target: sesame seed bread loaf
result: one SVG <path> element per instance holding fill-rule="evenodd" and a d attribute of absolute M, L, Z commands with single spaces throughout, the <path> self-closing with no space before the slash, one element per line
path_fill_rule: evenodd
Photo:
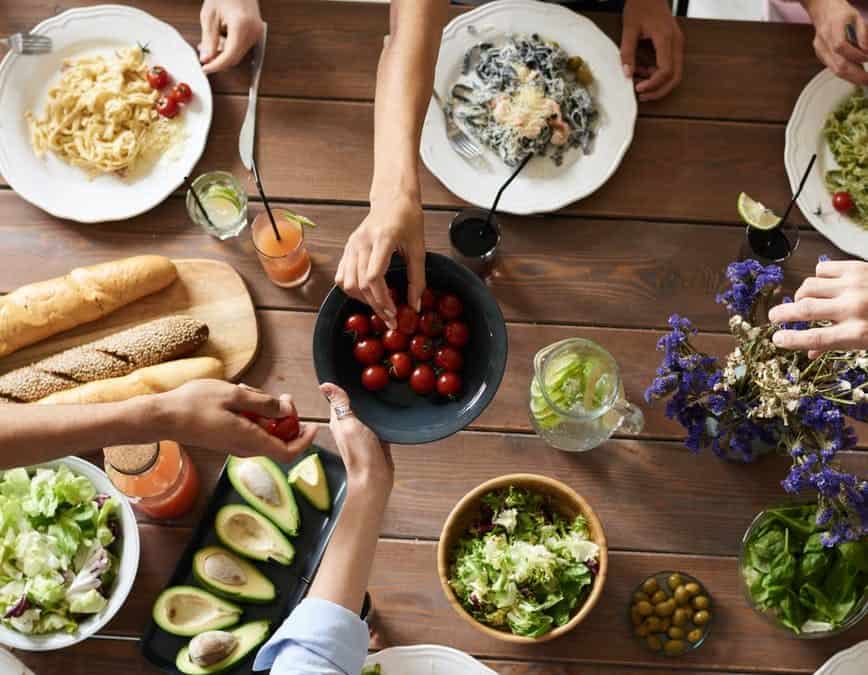
<path fill-rule="evenodd" d="M 163 289 L 176 279 L 177 271 L 171 260 L 162 256 L 142 255 L 75 269 L 64 276 L 23 286 L 0 298 L 0 357 L 58 333 L 101 318 L 134 301 Z"/>
<path fill-rule="evenodd" d="M 33 402 L 55 393 L 74 388 L 82 384 L 126 375 L 136 370 L 189 355 L 207 341 L 209 334 L 207 324 L 188 316 L 169 316 L 145 323 L 87 344 L 64 351 L 0 376 L 0 400 L 21 403 Z"/>
<path fill-rule="evenodd" d="M 76 388 L 54 394 L 36 402 L 36 404 L 80 404 L 101 403 L 121 401 L 141 395 L 162 393 L 176 388 L 191 380 L 209 378 L 223 379 L 224 375 L 224 367 L 222 361 L 212 357 L 197 357 L 168 362 L 140 369 L 122 377 L 103 380 L 82 385 Z"/>

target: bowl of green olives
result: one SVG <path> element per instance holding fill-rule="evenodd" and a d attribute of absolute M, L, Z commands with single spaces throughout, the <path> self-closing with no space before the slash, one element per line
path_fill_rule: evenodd
<path fill-rule="evenodd" d="M 713 616 L 711 595 L 700 581 L 687 573 L 675 571 L 661 571 L 648 577 L 637 586 L 630 600 L 628 615 L 633 633 L 648 650 L 670 657 L 681 656 L 702 646 L 709 634 Z"/>

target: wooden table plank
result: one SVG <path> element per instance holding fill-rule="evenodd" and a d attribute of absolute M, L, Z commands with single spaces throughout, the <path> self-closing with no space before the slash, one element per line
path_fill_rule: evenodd
<path fill-rule="evenodd" d="M 822 68 L 812 49 L 812 31 L 809 26 L 744 22 L 681 20 L 686 42 L 684 78 L 679 88 L 663 101 L 640 105 L 640 114 L 787 122 L 798 93 L 811 77 Z M 262 96 L 371 100 L 373 96 L 377 61 L 388 26 L 387 7 L 375 3 L 293 2 L 261 0 L 262 13 L 269 26 L 268 51 L 261 84 Z M 99 0 L 36 0 L 11 4 L 6 16 L 0 17 L 0 33 L 6 34 L 28 28 L 47 16 L 71 7 L 94 4 Z M 168 0 L 141 0 L 135 4 L 177 27 L 192 44 L 197 44 L 200 36 L 197 3 Z M 246 93 L 245 69 L 225 72 L 212 78 L 214 90 L 223 93 Z M 620 40 L 621 22 L 617 15 L 590 13 L 590 18 L 618 44 Z M 733 35 L 738 34 L 738 49 L 733 49 Z M 457 7 L 450 10 L 453 16 L 465 11 Z"/>
<path fill-rule="evenodd" d="M 745 237 L 742 228 L 660 222 L 605 220 L 565 217 L 502 217 L 504 234 L 499 262 L 487 282 L 508 320 L 633 327 L 665 327 L 667 317 L 674 312 L 690 317 L 702 330 L 727 331 L 726 313 L 713 299 L 723 285 L 725 266 L 737 258 Z M 237 240 L 221 242 L 202 232 L 187 216 L 181 199 L 171 199 L 151 212 L 126 222 L 91 225 L 60 221 L 31 206 L 9 191 L 0 190 L 0 247 L 5 261 L 0 292 L 42 278 L 64 274 L 70 267 L 144 252 L 161 253 L 175 258 L 196 257 L 218 258 L 232 264 L 243 276 L 257 306 L 315 311 L 329 289 L 347 237 L 368 212 L 365 208 L 327 205 L 291 204 L 287 206 L 314 219 L 321 227 L 307 232 L 307 243 L 315 264 L 311 279 L 302 289 L 280 289 L 269 282 L 262 271 L 246 232 Z M 835 258 L 847 257 L 817 233 L 805 231 L 798 251 L 786 267 L 789 291 L 812 272 L 819 254 L 828 253 Z M 427 211 L 426 243 L 429 250 L 449 254 L 448 224 L 455 212 Z"/>

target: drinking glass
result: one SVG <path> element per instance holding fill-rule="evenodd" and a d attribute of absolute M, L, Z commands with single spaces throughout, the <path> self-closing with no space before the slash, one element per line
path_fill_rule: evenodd
<path fill-rule="evenodd" d="M 272 208 L 272 214 L 281 239 L 276 238 L 270 217 L 265 209 L 259 213 L 254 220 L 251 229 L 251 237 L 261 264 L 268 277 L 275 285 L 285 288 L 297 287 L 305 283 L 310 275 L 312 264 L 309 254 L 304 245 L 304 226 L 286 209 Z"/>
<path fill-rule="evenodd" d="M 203 214 L 190 190 L 186 194 L 186 205 L 189 217 L 209 234 L 223 240 L 237 236 L 247 225 L 248 196 L 245 188 L 232 174 L 225 171 L 212 171 L 199 176 L 193 181 L 192 186 L 207 212 L 207 216 Z"/>

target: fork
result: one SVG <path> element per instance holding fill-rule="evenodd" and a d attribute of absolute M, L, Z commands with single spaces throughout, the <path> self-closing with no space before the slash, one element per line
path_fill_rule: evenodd
<path fill-rule="evenodd" d="M 436 101 L 443 112 L 446 123 L 447 138 L 450 144 L 456 153 L 468 160 L 473 160 L 479 157 L 482 153 L 480 148 L 455 122 L 447 112 L 446 108 L 436 90 L 433 90 L 433 96 Z"/>
<path fill-rule="evenodd" d="M 20 54 L 29 55 L 42 54 L 50 52 L 52 48 L 52 42 L 49 37 L 33 33 L 17 33 L 5 38 L 0 38 L 0 43 L 15 52 Z"/>

